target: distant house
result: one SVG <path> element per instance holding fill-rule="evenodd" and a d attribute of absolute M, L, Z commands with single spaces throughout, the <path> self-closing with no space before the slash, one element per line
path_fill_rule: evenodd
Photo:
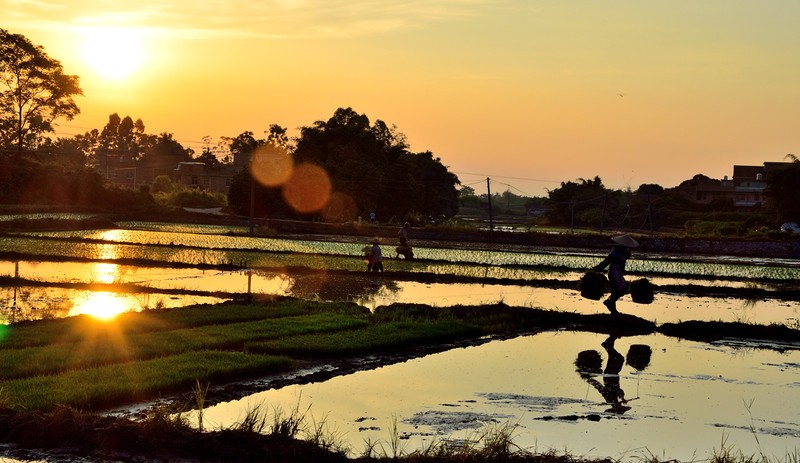
<path fill-rule="evenodd" d="M 752 166 L 734 165 L 733 179 L 734 187 L 734 203 L 737 209 L 744 210 L 749 210 L 755 207 L 759 207 L 763 202 L 763 193 L 767 186 L 770 173 L 776 169 L 789 164 L 784 162 L 766 162 L 761 166 Z"/>
<path fill-rule="evenodd" d="M 144 179 L 133 151 L 128 150 L 108 149 L 101 148 L 96 151 L 95 156 L 95 169 L 113 184 L 122 187 L 132 189 L 138 189 L 140 185 L 152 183 L 152 179 L 148 181 Z"/>
<path fill-rule="evenodd" d="M 180 161 L 180 158 L 172 156 L 162 156 L 139 160 L 135 159 L 135 155 L 132 151 L 124 150 L 100 149 L 95 156 L 95 168 L 107 179 L 116 186 L 132 189 L 137 189 L 143 185 L 151 185 L 156 177 L 166 175 L 175 183 L 190 187 L 227 193 L 234 173 L 233 166 L 208 167 L 205 163 L 192 161 Z"/>
<path fill-rule="evenodd" d="M 233 170 L 231 166 L 211 167 L 202 162 L 179 162 L 172 175 L 173 180 L 175 183 L 189 187 L 219 192 L 224 193 L 228 192 L 233 174 Z"/>
<path fill-rule="evenodd" d="M 750 211 L 760 206 L 763 202 L 763 193 L 767 186 L 770 173 L 777 169 L 788 164 L 784 162 L 766 162 L 760 166 L 733 165 L 733 178 L 729 180 L 726 175 L 722 180 L 713 179 L 701 174 L 696 175 L 691 179 L 683 182 L 671 190 L 679 192 L 697 204 L 708 204 L 716 200 L 728 198 L 732 200 L 736 209 L 740 211 Z"/>
<path fill-rule="evenodd" d="M 725 176 L 723 180 L 713 179 L 701 174 L 697 174 L 691 179 L 683 182 L 672 190 L 681 193 L 693 202 L 700 204 L 709 204 L 713 201 L 717 200 L 734 198 L 734 182 L 730 180 Z"/>

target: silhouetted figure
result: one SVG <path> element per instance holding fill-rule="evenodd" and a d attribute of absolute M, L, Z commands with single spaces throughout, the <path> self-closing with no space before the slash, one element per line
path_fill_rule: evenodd
<path fill-rule="evenodd" d="M 617 337 L 612 335 L 607 338 L 601 345 L 605 350 L 608 357 L 605 369 L 601 369 L 602 360 L 599 352 L 595 350 L 589 350 L 580 352 L 575 362 L 577 370 L 581 377 L 598 390 L 603 397 L 606 403 L 612 405 L 606 412 L 622 414 L 629 410 L 620 382 L 619 374 L 624 364 L 624 357 L 613 347 Z M 603 383 L 599 382 L 594 376 L 602 373 Z"/>
<path fill-rule="evenodd" d="M 617 314 L 616 301 L 628 292 L 629 287 L 624 277 L 626 261 L 631 257 L 630 249 L 640 246 L 638 242 L 628 235 L 619 235 L 612 238 L 615 243 L 607 257 L 592 269 L 599 272 L 608 267 L 608 278 L 611 288 L 611 294 L 603 303 L 612 314 Z"/>
<path fill-rule="evenodd" d="M 382 253 L 380 248 L 378 239 L 377 238 L 372 241 L 372 247 L 370 250 L 368 269 L 374 272 L 383 272 Z"/>
<path fill-rule="evenodd" d="M 400 241 L 400 246 L 404 246 L 406 247 L 408 246 L 408 242 L 407 242 L 409 234 L 410 227 L 410 223 L 409 222 L 405 222 L 403 226 L 400 229 L 398 233 L 399 243 Z"/>
<path fill-rule="evenodd" d="M 410 222 L 405 222 L 398 232 L 398 236 L 400 244 L 401 245 L 396 248 L 396 252 L 398 259 L 401 254 L 407 259 L 413 259 L 414 256 L 412 248 L 408 244 L 408 240 L 410 229 Z"/>
<path fill-rule="evenodd" d="M 622 414 L 631 409 L 627 404 L 634 399 L 626 399 L 625 394 L 620 384 L 620 374 L 622 367 L 626 363 L 639 372 L 644 371 L 649 365 L 652 351 L 649 346 L 641 344 L 635 344 L 630 347 L 626 356 L 622 356 L 615 348 L 615 341 L 620 338 L 615 335 L 611 335 L 601 343 L 607 355 L 607 361 L 604 370 L 602 366 L 602 356 L 597 350 L 587 350 L 579 353 L 575 362 L 576 369 L 580 376 L 599 391 L 605 402 L 612 406 L 605 412 Z M 602 383 L 595 378 L 598 375 L 602 375 Z"/>

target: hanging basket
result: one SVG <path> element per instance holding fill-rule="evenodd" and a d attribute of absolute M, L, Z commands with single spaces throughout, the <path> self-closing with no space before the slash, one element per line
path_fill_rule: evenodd
<path fill-rule="evenodd" d="M 605 292 L 607 280 L 606 276 L 602 273 L 594 271 L 589 271 L 580 280 L 578 288 L 582 297 L 593 300 L 598 300 L 602 298 Z"/>
<path fill-rule="evenodd" d="M 653 302 L 654 298 L 654 294 L 653 285 L 645 277 L 631 282 L 630 287 L 630 292 L 633 302 L 641 304 L 649 304 Z"/>

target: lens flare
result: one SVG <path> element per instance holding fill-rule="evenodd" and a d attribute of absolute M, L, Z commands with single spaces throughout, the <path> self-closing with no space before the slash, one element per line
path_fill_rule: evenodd
<path fill-rule="evenodd" d="M 343 222 L 352 220 L 356 217 L 357 209 L 355 202 L 352 197 L 344 193 L 338 192 L 333 192 L 323 211 L 323 215 L 326 221 L 331 222 L 335 222 L 339 221 Z"/>
<path fill-rule="evenodd" d="M 290 155 L 284 148 L 270 144 L 266 144 L 257 148 L 253 154 L 251 162 L 251 172 L 254 178 L 261 184 L 268 187 L 272 187 L 282 185 L 292 176 L 293 168 L 293 161 Z"/>
<path fill-rule="evenodd" d="M 302 163 L 294 167 L 291 177 L 283 187 L 283 196 L 287 203 L 297 211 L 301 213 L 309 213 L 321 210 L 327 203 L 331 195 L 331 181 L 326 171 L 322 168 L 316 165 L 308 163 Z"/>

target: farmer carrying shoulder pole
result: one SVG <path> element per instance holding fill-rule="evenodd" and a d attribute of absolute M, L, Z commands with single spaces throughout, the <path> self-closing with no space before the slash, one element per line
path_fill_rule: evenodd
<path fill-rule="evenodd" d="M 413 259 L 414 257 L 413 251 L 408 242 L 409 233 L 410 229 L 410 222 L 405 222 L 398 232 L 398 236 L 400 244 L 396 249 L 396 252 L 398 259 L 401 254 L 407 259 Z"/>
<path fill-rule="evenodd" d="M 638 247 L 639 243 L 634 239 L 628 235 L 618 235 L 611 238 L 615 243 L 607 257 L 592 269 L 599 272 L 608 267 L 608 277 L 611 288 L 611 294 L 603 303 L 612 314 L 617 314 L 616 301 L 621 297 L 628 292 L 629 287 L 624 277 L 626 261 L 631 257 L 631 253 L 630 249 Z"/>

